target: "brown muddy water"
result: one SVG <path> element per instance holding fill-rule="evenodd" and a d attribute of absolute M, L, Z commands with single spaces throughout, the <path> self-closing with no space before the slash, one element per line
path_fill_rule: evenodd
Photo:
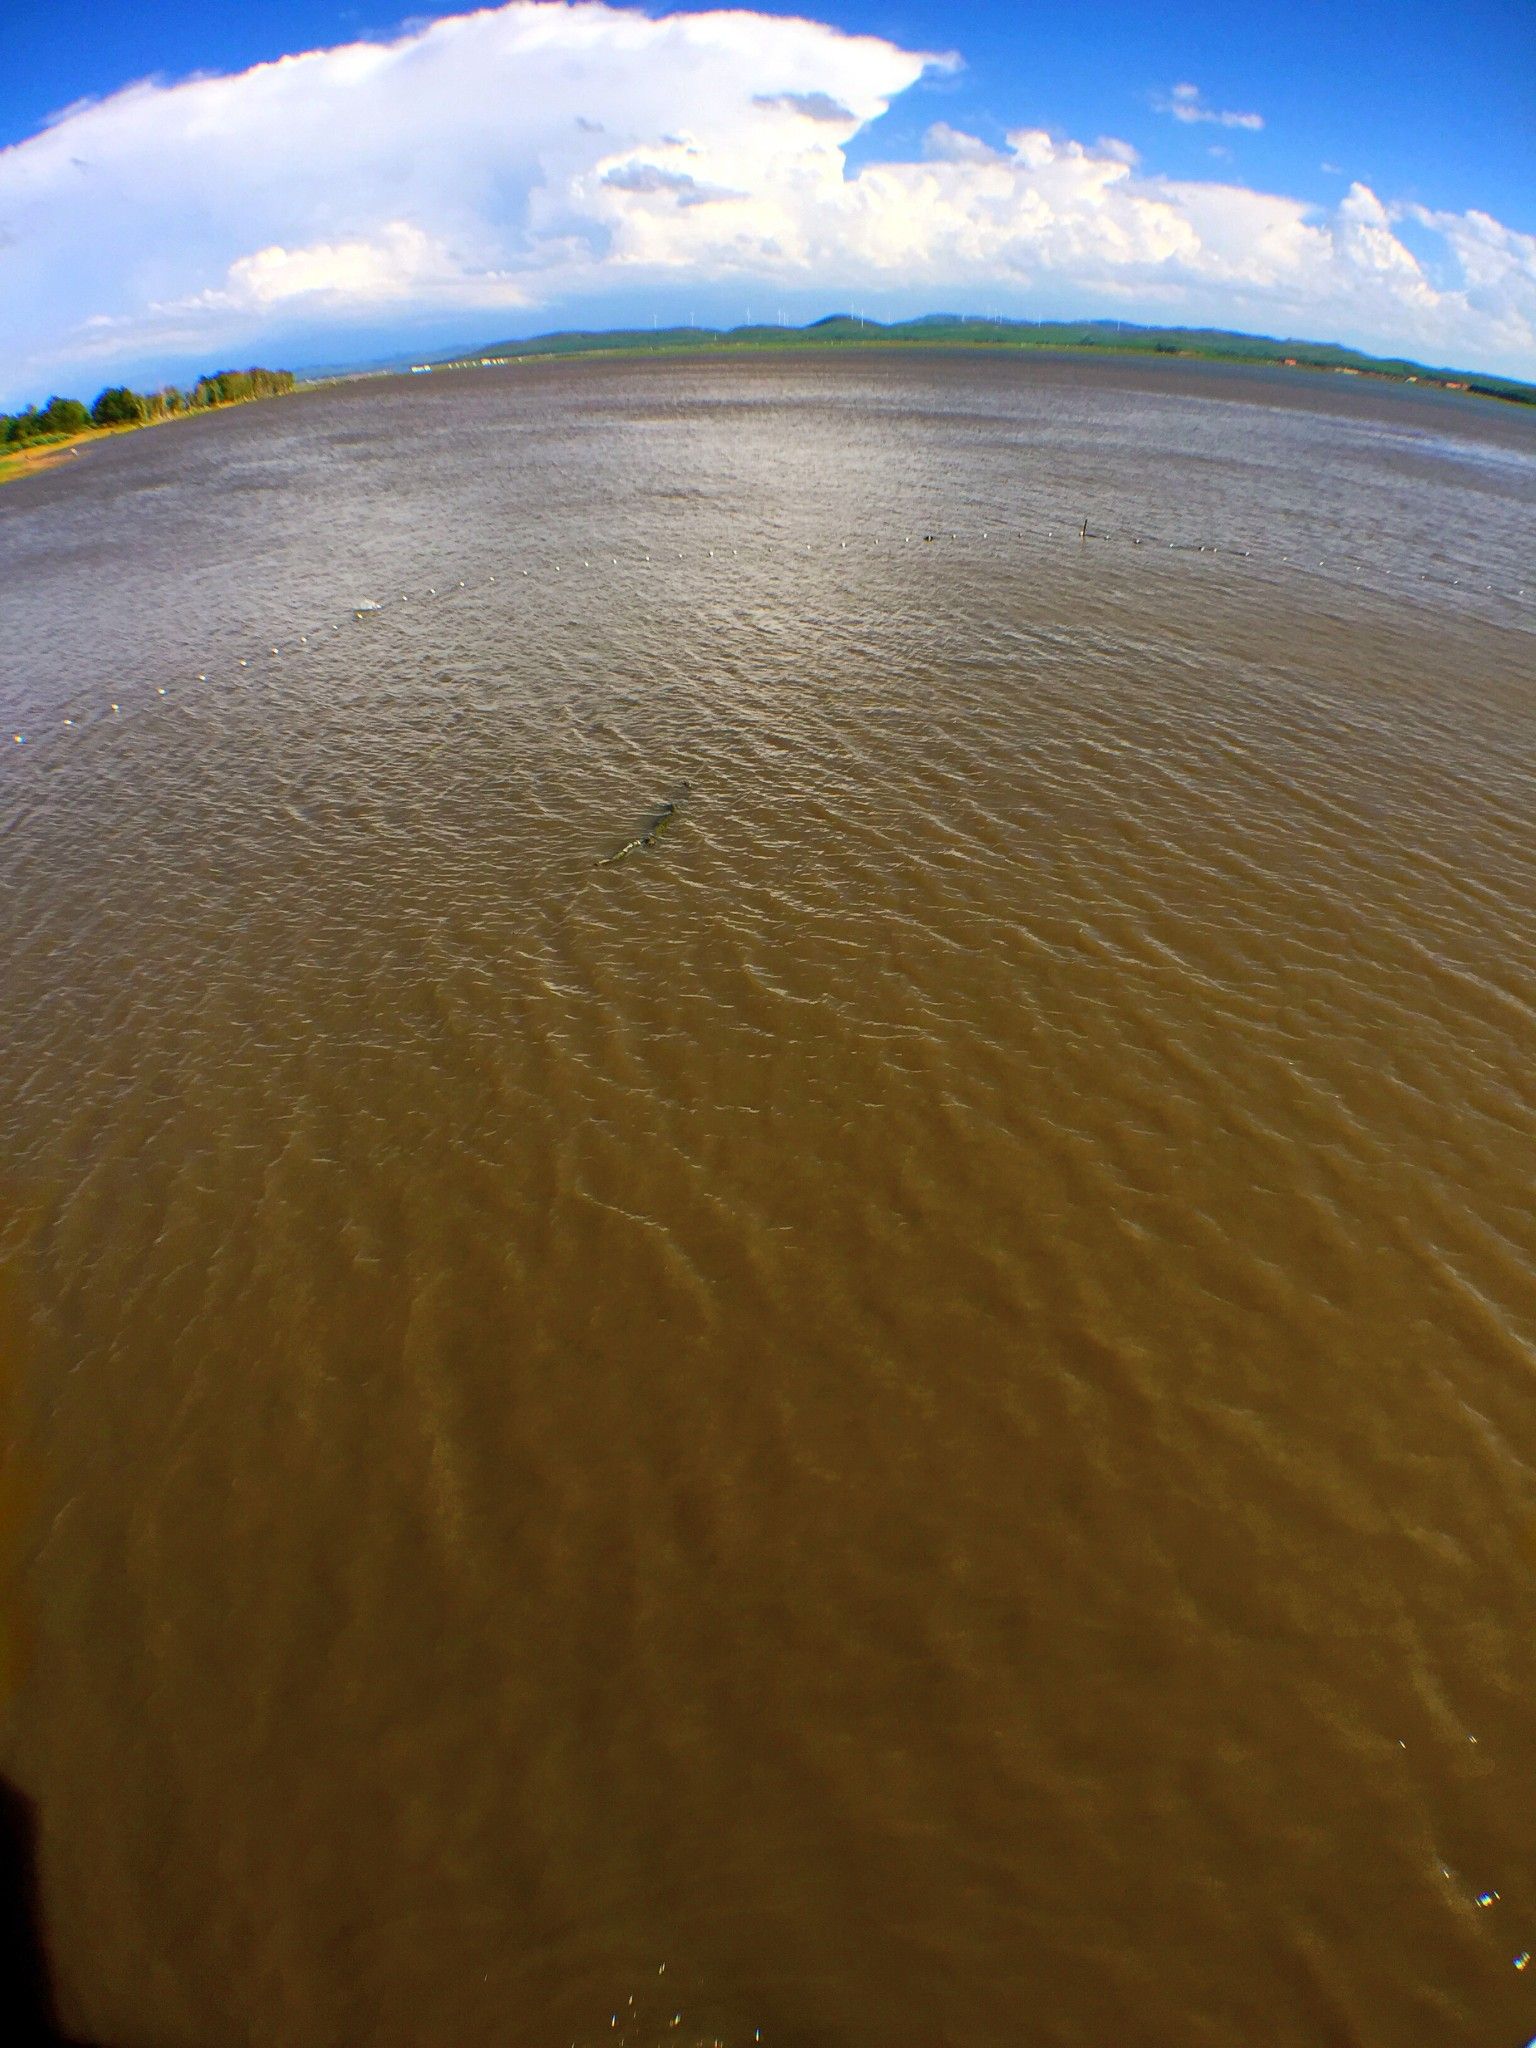
<path fill-rule="evenodd" d="M 0 501 L 0 902 L 10 1676 L 0 1766 L 35 1802 L 58 1997 L 66 2024 L 116 2048 L 631 2045 L 1522 2048 L 1536 2022 L 1536 1500 L 1536 421 L 1491 404 L 1293 373 L 873 354 L 832 359 L 565 364 L 366 383 L 122 439 Z"/>

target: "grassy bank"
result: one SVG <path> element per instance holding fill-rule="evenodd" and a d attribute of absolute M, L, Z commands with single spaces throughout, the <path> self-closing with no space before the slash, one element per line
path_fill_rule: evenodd
<path fill-rule="evenodd" d="M 164 424 L 164 421 L 145 421 L 105 428 L 90 428 L 79 433 L 30 443 L 20 448 L 0 448 L 0 485 L 17 480 L 24 476 L 75 458 L 82 449 L 124 433 L 134 432 L 145 426 Z"/>
<path fill-rule="evenodd" d="M 170 385 L 151 393 L 138 393 L 124 386 L 106 388 L 89 408 L 77 400 L 54 395 L 43 409 L 31 404 L 18 414 L 0 414 L 0 485 L 78 455 L 81 447 L 113 434 L 289 393 L 296 387 L 293 373 L 255 367 L 242 371 L 219 371 L 201 377 L 189 392 Z"/>

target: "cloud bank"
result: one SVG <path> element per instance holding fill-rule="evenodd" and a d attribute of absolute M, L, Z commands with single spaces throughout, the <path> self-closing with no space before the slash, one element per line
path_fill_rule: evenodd
<path fill-rule="evenodd" d="M 353 334 L 463 315 L 465 340 L 493 313 L 499 330 L 532 331 L 547 306 L 602 324 L 605 298 L 737 286 L 846 299 L 899 291 L 915 306 L 970 292 L 1026 312 L 1041 302 L 1345 338 L 1372 347 L 1536 376 L 1536 241 L 1483 214 L 1392 204 L 1358 183 L 1329 208 L 1231 183 L 1159 177 L 1114 139 L 1087 144 L 1020 127 L 999 147 L 936 125 L 920 161 L 847 163 L 847 145 L 928 72 L 956 60 L 813 22 L 736 11 L 655 18 L 590 1 L 552 5 L 517 2 L 404 34 L 292 57 L 233 76 L 144 83 L 63 113 L 39 134 L 0 153 L 0 403 L 137 360 L 271 356 L 285 334 L 325 335 L 343 355 Z M 1217 114 L 1180 86 L 1168 102 L 1177 119 L 1252 127 L 1259 116 Z"/>

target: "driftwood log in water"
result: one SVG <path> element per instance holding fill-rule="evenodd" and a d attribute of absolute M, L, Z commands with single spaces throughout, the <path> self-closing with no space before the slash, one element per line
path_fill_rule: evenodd
<path fill-rule="evenodd" d="M 652 849 L 662 834 L 677 815 L 678 802 L 669 799 L 654 812 L 640 835 L 627 842 L 610 855 L 599 857 L 595 865 L 612 865 L 623 861 L 635 853 Z"/>

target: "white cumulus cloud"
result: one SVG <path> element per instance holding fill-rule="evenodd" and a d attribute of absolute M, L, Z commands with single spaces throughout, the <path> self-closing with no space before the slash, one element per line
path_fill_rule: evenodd
<path fill-rule="evenodd" d="M 515 281 L 487 268 L 470 274 L 445 243 L 404 220 L 386 223 L 373 237 L 321 242 L 291 249 L 277 243 L 234 260 L 222 284 L 182 302 L 182 309 L 258 313 L 297 306 L 322 311 L 333 308 L 347 311 L 416 303 L 440 294 L 457 304 L 470 281 L 483 303 L 523 304 L 524 296 Z"/>
<path fill-rule="evenodd" d="M 614 296 L 730 283 L 840 298 L 884 292 L 935 305 L 970 287 L 1025 310 L 1043 301 L 1350 339 L 1369 346 L 1536 375 L 1536 242 L 1485 215 L 1399 205 L 1356 184 L 1328 208 L 1228 181 L 1161 177 L 1112 136 L 1087 144 L 1021 125 L 999 146 L 938 123 L 919 157 L 849 164 L 848 145 L 930 69 L 955 60 L 816 22 L 738 12 L 651 17 L 596 1 L 515 3 L 374 40 L 292 57 L 233 76 L 143 84 L 67 112 L 0 156 L 0 404 L 131 362 L 281 355 L 284 336 L 322 337 L 340 355 L 352 334 L 462 319 L 461 339 L 476 340 L 476 315 L 512 312 L 525 332 L 552 306 L 600 325 Z M 1215 115 L 1183 86 L 1171 96 L 1176 118 L 1255 126 L 1259 117 Z"/>

